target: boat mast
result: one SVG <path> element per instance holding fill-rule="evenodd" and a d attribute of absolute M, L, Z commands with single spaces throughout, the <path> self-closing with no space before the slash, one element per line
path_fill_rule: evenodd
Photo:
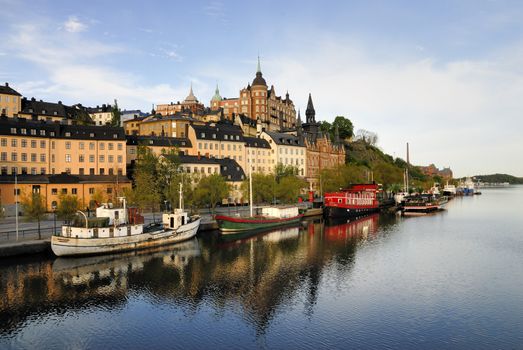
<path fill-rule="evenodd" d="M 179 208 L 183 210 L 183 185 L 182 180 L 179 185 L 180 185 L 179 188 Z"/>
<path fill-rule="evenodd" d="M 253 217 L 253 202 L 252 183 L 252 166 L 250 156 L 250 152 L 249 154 L 249 158 L 248 162 L 249 166 L 249 193 L 250 211 L 250 217 Z"/>
<path fill-rule="evenodd" d="M 409 167 L 410 163 L 409 156 L 409 145 L 408 141 L 406 145 L 407 155 L 407 160 L 406 177 L 406 189 L 407 195 L 409 192 Z"/>

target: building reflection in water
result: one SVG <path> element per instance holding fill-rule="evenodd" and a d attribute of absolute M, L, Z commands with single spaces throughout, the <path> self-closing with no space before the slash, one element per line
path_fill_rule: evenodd
<path fill-rule="evenodd" d="M 263 332 L 278 311 L 293 303 L 300 293 L 306 295 L 305 313 L 311 315 L 314 311 L 319 286 L 325 267 L 333 264 L 347 276 L 353 264 L 358 243 L 377 234 L 380 219 L 377 214 L 337 225 L 325 225 L 321 222 L 308 221 L 305 225 L 243 236 L 223 238 L 217 235 L 212 235 L 164 248 L 115 255 L 72 259 L 64 258 L 0 266 L 0 288 L 2 295 L 0 303 L 0 335 L 8 335 L 23 325 L 24 320 L 69 312 L 81 313 L 96 308 L 111 310 L 124 308 L 129 298 L 139 296 L 151 302 L 165 304 L 193 312 L 204 303 L 219 311 L 229 308 L 239 311 L 246 320 L 254 325 L 258 333 Z"/>

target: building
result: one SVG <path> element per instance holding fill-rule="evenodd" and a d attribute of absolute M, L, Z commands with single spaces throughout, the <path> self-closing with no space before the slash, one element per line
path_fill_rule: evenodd
<path fill-rule="evenodd" d="M 266 139 L 259 137 L 250 137 L 244 136 L 245 143 L 246 155 L 247 164 L 251 164 L 251 171 L 254 173 L 270 174 L 274 172 L 276 163 L 276 159 L 273 155 L 274 150 L 272 150 L 270 144 Z M 247 175 L 249 170 L 248 166 L 246 169 Z"/>
<path fill-rule="evenodd" d="M 182 154 L 177 156 L 177 159 L 180 163 L 180 168 L 182 172 L 200 176 L 208 176 L 214 174 L 220 174 L 231 187 L 228 198 L 224 198 L 222 201 L 223 204 L 239 204 L 245 202 L 241 190 L 241 184 L 246 178 L 245 174 L 242 168 L 234 159 L 226 158 L 220 159 L 212 157 L 208 157 L 199 155 L 188 155 Z"/>
<path fill-rule="evenodd" d="M 277 165 L 280 164 L 284 166 L 292 166 L 297 168 L 298 172 L 297 176 L 306 177 L 306 149 L 304 141 L 302 137 L 288 133 L 283 133 L 267 131 L 263 131 L 260 136 L 268 142 L 271 148 L 271 159 L 270 163 L 273 168 Z"/>
<path fill-rule="evenodd" d="M 222 98 L 219 93 L 218 86 L 216 89 L 215 94 L 211 100 L 210 105 L 213 110 L 222 108 L 225 118 L 233 121 L 236 114 L 242 114 L 254 121 L 259 121 L 264 129 L 268 131 L 279 131 L 292 129 L 296 127 L 296 112 L 293 101 L 289 97 L 288 92 L 284 98 L 276 95 L 274 85 L 269 89 L 261 71 L 259 57 L 256 75 L 253 81 L 240 91 L 238 98 Z"/>
<path fill-rule="evenodd" d="M 302 124 L 300 115 L 298 115 L 298 125 L 297 130 L 299 135 L 303 135 L 304 141 L 306 148 L 306 162 L 307 166 L 306 173 L 306 179 L 309 184 L 311 190 L 316 191 L 320 190 L 319 181 L 319 177 L 322 171 L 326 169 L 332 169 L 345 163 L 345 149 L 339 139 L 337 128 L 334 142 L 332 142 L 329 135 L 323 135 L 320 128 L 320 123 L 316 122 L 315 115 L 315 111 L 312 100 L 311 94 L 309 94 L 308 102 L 306 112 L 306 123 Z"/>
<path fill-rule="evenodd" d="M 126 154 L 127 166 L 133 166 L 137 158 L 138 148 L 141 145 L 147 146 L 157 156 L 168 153 L 174 150 L 176 153 L 189 154 L 189 150 L 192 148 L 192 144 L 188 138 L 179 138 L 163 137 L 147 136 L 129 135 L 127 138 Z"/>
<path fill-rule="evenodd" d="M 453 177 L 453 173 L 449 166 L 440 170 L 433 164 L 428 165 L 430 166 L 419 166 L 419 168 L 424 175 L 431 176 L 439 176 L 445 179 L 452 179 Z"/>
<path fill-rule="evenodd" d="M 100 126 L 107 125 L 111 123 L 113 116 L 113 107 L 109 104 L 104 104 L 101 106 L 91 107 L 87 107 L 86 110 L 89 114 L 95 125 Z"/>
<path fill-rule="evenodd" d="M 142 116 L 138 116 L 134 115 L 132 119 L 128 119 L 123 121 L 123 125 L 125 132 L 126 135 L 139 135 L 140 129 L 140 123 L 148 118 L 152 118 L 153 116 L 148 115 Z"/>
<path fill-rule="evenodd" d="M 181 104 L 180 102 L 174 103 L 172 102 L 168 104 L 158 104 L 156 107 L 156 113 L 163 116 L 167 116 L 176 114 L 180 112 L 190 112 L 194 114 L 199 114 L 204 111 L 205 108 L 203 104 L 200 103 L 193 93 L 192 84 L 191 85 L 189 94 L 186 98 Z"/>
<path fill-rule="evenodd" d="M 122 110 L 121 113 L 121 120 L 123 124 L 125 121 L 134 119 L 140 117 L 144 117 L 150 115 L 147 113 L 145 113 L 140 110 Z"/>
<path fill-rule="evenodd" d="M 2 201 L 2 205 L 6 207 L 7 215 L 15 215 L 15 200 L 21 202 L 24 197 L 34 193 L 40 193 L 45 199 L 46 207 L 47 211 L 51 211 L 57 208 L 61 195 L 73 195 L 77 196 L 80 208 L 95 207 L 94 198 L 103 198 L 109 200 L 113 200 L 122 193 L 125 188 L 131 188 L 131 182 L 127 177 L 114 175 L 114 176 L 107 175 L 101 176 L 79 175 L 59 174 L 51 175 L 47 174 L 43 175 L 22 174 L 17 176 L 15 185 L 15 175 L 0 175 L 0 196 Z"/>
<path fill-rule="evenodd" d="M 72 125 L 29 121 L 23 119 L 0 118 L 0 173 L 5 175 L 10 174 L 55 174 L 66 173 L 78 175 L 109 175 L 116 174 L 125 175 L 126 140 L 122 128 Z"/>
<path fill-rule="evenodd" d="M 138 125 L 138 135 L 147 136 L 162 136 L 178 138 L 187 138 L 190 124 L 205 124 L 201 121 L 192 117 L 190 112 L 179 112 L 172 115 L 162 115 L 158 114 L 154 116 L 147 117 L 137 123 Z"/>
<path fill-rule="evenodd" d="M 246 169 L 245 150 L 245 142 L 241 128 L 228 122 L 224 121 L 219 123 L 211 123 L 203 125 L 198 125 L 194 124 L 190 125 L 188 137 L 192 145 L 190 151 L 190 155 L 199 155 L 207 157 L 213 157 L 218 159 L 229 158 L 235 160 L 240 165 L 242 169 Z"/>
<path fill-rule="evenodd" d="M 3 116 L 11 117 L 17 116 L 18 112 L 21 111 L 21 97 L 22 95 L 9 86 L 9 85 L 6 81 L 5 85 L 0 85 L 0 115 Z"/>
<path fill-rule="evenodd" d="M 71 106 L 64 105 L 61 101 L 57 103 L 38 100 L 34 98 L 28 99 L 24 97 L 21 101 L 21 109 L 18 115 L 19 118 L 23 118 L 27 120 L 51 122 L 58 122 L 62 124 L 80 124 L 89 125 L 94 123 L 86 109 L 79 104 Z"/>

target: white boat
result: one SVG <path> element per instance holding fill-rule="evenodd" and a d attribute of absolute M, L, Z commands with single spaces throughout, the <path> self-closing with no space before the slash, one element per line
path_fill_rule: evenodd
<path fill-rule="evenodd" d="M 443 193 L 445 195 L 455 196 L 456 194 L 456 186 L 452 184 L 449 185 L 448 181 L 447 184 L 444 186 Z"/>
<path fill-rule="evenodd" d="M 171 213 L 163 213 L 161 224 L 144 226 L 143 219 L 137 212 L 135 208 L 126 208 L 125 199 L 121 197 L 122 207 L 116 208 L 109 204 L 104 204 L 96 209 L 96 218 L 88 218 L 81 212 L 84 216 L 84 220 L 75 221 L 72 225 L 63 225 L 60 234 L 51 237 L 51 247 L 54 254 L 58 256 L 73 256 L 102 254 L 141 249 L 174 243 L 187 240 L 195 236 L 198 230 L 201 219 L 198 215 L 189 217 L 187 212 L 182 209 L 180 199 L 180 208 L 176 209 Z"/>

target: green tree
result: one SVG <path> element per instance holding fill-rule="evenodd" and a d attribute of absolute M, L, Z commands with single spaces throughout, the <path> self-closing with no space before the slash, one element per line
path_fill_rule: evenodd
<path fill-rule="evenodd" d="M 320 124 L 320 129 L 323 134 L 327 135 L 331 135 L 332 124 L 326 121 L 321 121 Z"/>
<path fill-rule="evenodd" d="M 330 129 L 331 138 L 333 138 L 336 126 L 338 127 L 338 129 L 340 140 L 344 140 L 349 139 L 354 135 L 353 132 L 353 125 L 351 121 L 343 116 L 336 116 L 334 121 Z"/>
<path fill-rule="evenodd" d="M 276 191 L 276 178 L 273 174 L 252 173 L 253 181 L 253 202 L 257 204 L 262 203 L 272 203 L 276 196 L 275 189 Z M 249 179 L 247 179 L 242 182 L 241 186 L 241 190 L 244 198 L 249 198 Z"/>
<path fill-rule="evenodd" d="M 210 205 L 211 211 L 213 214 L 217 204 L 221 202 L 225 198 L 227 198 L 231 189 L 230 186 L 221 175 L 217 174 L 213 174 L 211 175 L 202 177 L 199 182 L 194 194 L 196 203 L 201 206 Z"/>
<path fill-rule="evenodd" d="M 153 214 L 153 221 L 155 218 L 155 214 L 159 206 L 161 198 L 156 183 L 156 179 L 153 173 L 142 171 L 138 171 L 135 173 L 134 186 L 135 201 L 143 208 L 150 210 Z"/>
<path fill-rule="evenodd" d="M 97 188 L 92 196 L 90 201 L 89 206 L 94 209 L 98 206 L 107 201 L 107 196 L 105 192 L 98 188 Z"/>
<path fill-rule="evenodd" d="M 275 189 L 276 197 L 281 203 L 296 203 L 301 192 L 303 188 L 307 187 L 306 181 L 294 175 L 289 175 L 281 178 Z"/>
<path fill-rule="evenodd" d="M 38 225 L 38 238 L 41 239 L 41 233 L 40 226 L 41 220 L 46 217 L 46 207 L 45 198 L 38 193 L 31 193 L 31 194 L 23 196 L 21 203 L 23 212 L 25 217 L 27 221 L 37 221 Z"/>
<path fill-rule="evenodd" d="M 75 217 L 76 213 L 79 208 L 79 202 L 77 196 L 73 195 L 60 195 L 59 200 L 58 206 L 56 211 L 57 217 L 61 220 L 65 221 L 67 223 L 71 221 Z"/>
<path fill-rule="evenodd" d="M 121 112 L 118 106 L 116 98 L 114 101 L 114 105 L 112 107 L 112 111 L 111 109 L 112 114 L 112 118 L 110 124 L 112 126 L 120 126 L 121 124 Z"/>
<path fill-rule="evenodd" d="M 279 183 L 281 179 L 282 178 L 286 176 L 297 175 L 299 174 L 299 169 L 297 166 L 289 165 L 283 165 L 282 163 L 278 163 L 276 166 L 274 171 L 276 180 Z"/>

